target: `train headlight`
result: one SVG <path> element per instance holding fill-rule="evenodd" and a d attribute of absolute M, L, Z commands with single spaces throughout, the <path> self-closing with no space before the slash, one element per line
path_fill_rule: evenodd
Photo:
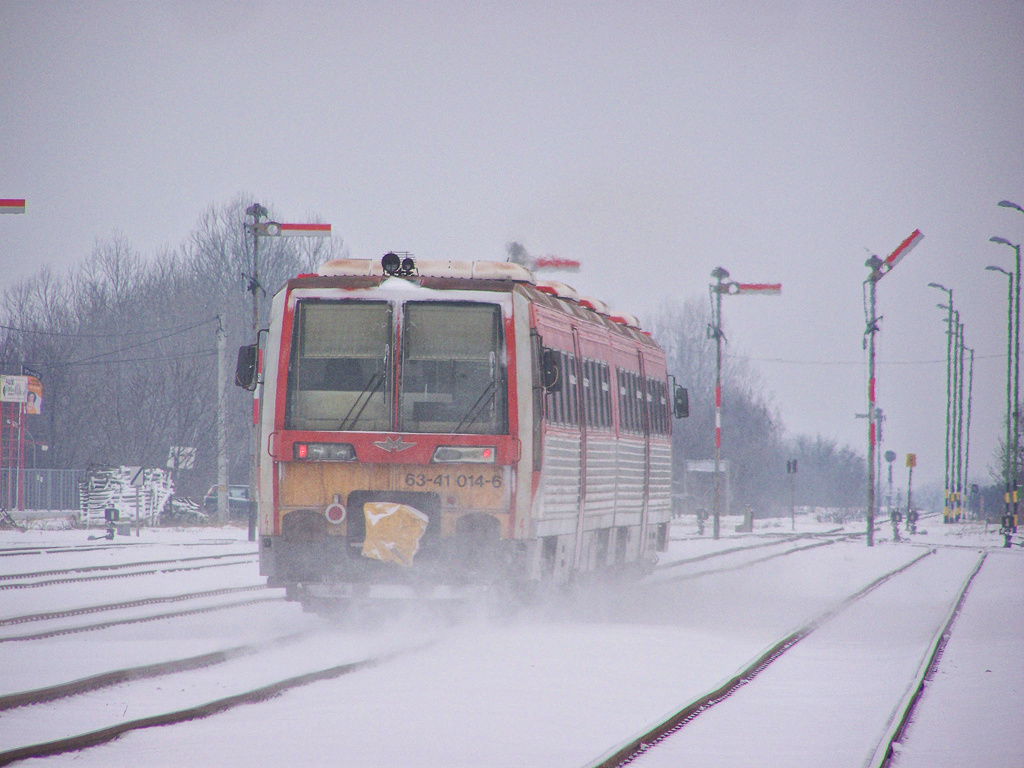
<path fill-rule="evenodd" d="M 432 463 L 495 463 L 496 446 L 438 446 L 433 453 Z"/>
<path fill-rule="evenodd" d="M 356 461 L 356 455 L 353 445 L 346 443 L 294 443 L 293 448 L 293 455 L 296 460 L 325 461 Z"/>

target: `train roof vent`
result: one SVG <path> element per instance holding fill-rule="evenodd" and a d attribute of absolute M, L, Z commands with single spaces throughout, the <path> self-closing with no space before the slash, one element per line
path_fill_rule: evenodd
<path fill-rule="evenodd" d="M 620 312 L 610 316 L 610 319 L 615 322 L 639 330 L 640 326 L 638 318 L 632 314 Z"/>
<path fill-rule="evenodd" d="M 578 303 L 581 300 L 579 294 L 571 287 L 566 284 L 559 281 L 549 280 L 547 281 L 541 281 L 536 283 L 537 289 L 544 293 Z"/>
<path fill-rule="evenodd" d="M 610 312 L 608 305 L 596 298 L 588 296 L 582 296 L 579 300 L 579 304 L 584 307 L 588 308 L 601 315 L 608 316 Z"/>
<path fill-rule="evenodd" d="M 379 260 L 359 259 L 337 259 L 328 261 L 318 268 L 317 274 L 323 276 L 372 276 L 383 277 L 383 271 Z"/>

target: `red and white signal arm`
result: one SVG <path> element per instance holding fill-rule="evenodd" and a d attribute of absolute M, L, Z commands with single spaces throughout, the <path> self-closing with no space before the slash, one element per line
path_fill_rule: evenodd
<path fill-rule="evenodd" d="M 0 214 L 24 214 L 26 203 L 25 199 L 0 199 Z"/>
<path fill-rule="evenodd" d="M 917 229 L 909 236 L 884 260 L 884 264 L 888 265 L 887 271 L 891 270 L 903 257 L 923 239 L 923 235 L 919 229 Z"/>
<path fill-rule="evenodd" d="M 576 272 L 580 269 L 581 263 L 577 260 L 548 255 L 534 258 L 532 262 L 532 271 L 549 270 L 554 270 Z"/>
<path fill-rule="evenodd" d="M 733 283 L 736 287 L 735 293 L 738 295 L 746 294 L 761 295 L 777 295 L 781 293 L 782 283 L 766 284 L 768 283 L 751 283 L 747 284 L 739 283 Z"/>
<path fill-rule="evenodd" d="M 256 225 L 258 233 L 267 236 L 331 237 L 332 232 L 331 224 L 304 224 L 269 222 Z"/>

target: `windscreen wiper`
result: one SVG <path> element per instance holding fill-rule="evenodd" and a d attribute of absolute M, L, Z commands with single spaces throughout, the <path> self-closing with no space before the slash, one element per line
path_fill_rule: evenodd
<path fill-rule="evenodd" d="M 350 428 L 354 428 L 361 417 L 363 412 L 375 393 L 379 390 L 385 379 L 385 372 L 379 371 L 372 376 L 355 400 L 338 427 L 338 431 L 344 431 L 349 418 L 358 405 L 359 409 L 352 419 Z M 365 395 L 365 399 L 360 406 L 360 402 Z"/>
<path fill-rule="evenodd" d="M 487 385 L 481 394 L 463 417 L 451 434 L 458 434 L 463 427 L 472 425 L 479 417 L 483 412 L 484 409 L 493 399 L 498 382 L 495 376 Z"/>

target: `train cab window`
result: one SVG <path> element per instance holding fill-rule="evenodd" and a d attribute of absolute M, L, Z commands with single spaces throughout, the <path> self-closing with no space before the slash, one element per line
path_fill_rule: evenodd
<path fill-rule="evenodd" d="M 506 362 L 501 308 L 495 304 L 468 302 L 407 302 L 405 308 L 402 336 L 403 358 L 399 430 L 409 432 L 481 434 L 507 434 Z"/>
<path fill-rule="evenodd" d="M 287 429 L 333 431 L 344 430 L 373 431 L 390 429 L 390 377 L 386 375 L 392 329 L 391 305 L 385 302 L 343 301 L 301 301 L 296 308 L 288 377 L 285 425 Z"/>

